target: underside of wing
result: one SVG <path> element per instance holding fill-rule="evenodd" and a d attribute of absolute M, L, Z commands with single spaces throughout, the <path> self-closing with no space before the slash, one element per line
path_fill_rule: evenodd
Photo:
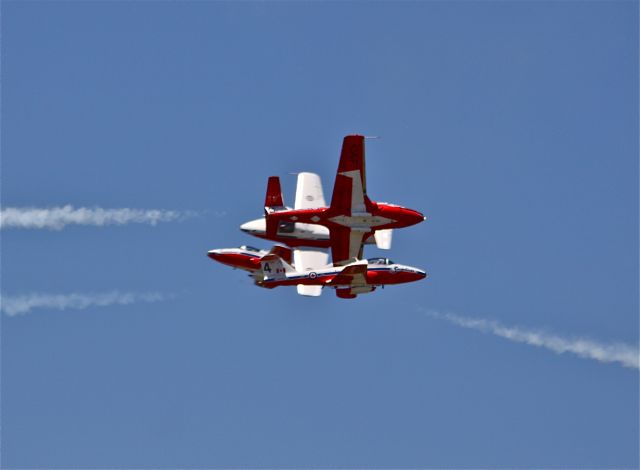
<path fill-rule="evenodd" d="M 324 207 L 326 206 L 320 177 L 313 173 L 303 172 L 298 174 L 294 209 L 307 209 Z"/>
<path fill-rule="evenodd" d="M 368 232 L 346 228 L 331 228 L 330 235 L 332 254 L 332 261 L 335 266 L 341 266 L 362 258 L 363 248 L 363 242 L 372 232 Z"/>
<path fill-rule="evenodd" d="M 330 208 L 335 212 L 339 214 L 351 215 L 352 211 L 352 201 L 353 183 L 351 177 L 339 174 L 336 177 Z"/>
<path fill-rule="evenodd" d="M 349 135 L 344 138 L 341 153 L 340 160 L 337 173 L 357 172 L 359 174 L 363 191 L 366 195 L 366 184 L 365 163 L 364 144 L 365 138 L 361 135 Z"/>
<path fill-rule="evenodd" d="M 365 159 L 364 152 L 364 136 L 356 135 L 351 135 L 344 138 L 334 189 L 332 196 L 331 207 L 336 208 L 340 207 L 343 211 L 350 214 L 352 213 L 365 212 L 366 184 Z M 346 191 L 345 186 L 351 188 Z M 345 207 L 350 210 L 344 211 Z M 348 181 L 343 180 L 346 177 Z"/>

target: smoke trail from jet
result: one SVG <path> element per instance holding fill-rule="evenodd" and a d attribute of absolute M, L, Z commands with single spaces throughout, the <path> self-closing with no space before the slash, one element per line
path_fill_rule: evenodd
<path fill-rule="evenodd" d="M 126 208 L 112 209 L 105 209 L 97 207 L 91 208 L 82 207 L 75 208 L 69 204 L 61 207 L 43 208 L 25 207 L 21 208 L 15 207 L 3 208 L 0 212 L 0 229 L 38 229 L 61 230 L 67 225 L 87 225 L 92 226 L 123 225 L 133 223 L 142 223 L 154 226 L 160 222 L 167 222 L 181 220 L 196 215 L 196 212 L 184 212 L 168 210 L 147 210 Z"/>
<path fill-rule="evenodd" d="M 605 363 L 618 363 L 625 367 L 640 369 L 640 352 L 637 346 L 621 343 L 612 343 L 606 344 L 584 338 L 568 338 L 538 330 L 531 330 L 518 327 L 509 327 L 492 320 L 470 318 L 448 313 L 441 313 L 433 311 L 426 312 L 430 317 L 447 321 L 452 324 L 462 327 L 476 330 L 485 333 L 489 333 L 512 341 L 548 349 L 558 354 L 569 352 L 583 358 L 593 359 Z"/>
<path fill-rule="evenodd" d="M 4 294 L 0 298 L 0 310 L 8 316 L 15 316 L 29 313 L 35 309 L 49 309 L 64 310 L 71 309 L 80 310 L 92 307 L 103 307 L 113 305 L 127 305 L 139 302 L 157 302 L 173 298 L 173 295 L 156 292 L 137 293 L 114 291 L 99 293 L 46 294 L 42 293 L 32 293 L 14 296 Z"/>

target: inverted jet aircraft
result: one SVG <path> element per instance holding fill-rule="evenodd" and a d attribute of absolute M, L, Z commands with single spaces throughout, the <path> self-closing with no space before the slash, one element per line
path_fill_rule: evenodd
<path fill-rule="evenodd" d="M 421 222 L 426 219 L 420 212 L 393 204 L 371 201 L 367 195 L 364 150 L 364 135 L 348 135 L 344 139 L 330 206 L 299 209 L 290 209 L 283 206 L 278 177 L 270 177 L 265 205 L 266 233 L 265 238 L 274 240 L 283 224 L 314 224 L 321 225 L 329 229 L 333 265 L 338 266 L 345 265 L 362 258 L 363 242 L 380 230 L 407 227 Z"/>
<path fill-rule="evenodd" d="M 285 244 L 291 247 L 302 247 L 331 248 L 329 229 L 323 225 L 300 223 L 285 221 L 279 223 L 275 235 L 267 236 L 265 217 L 263 217 L 241 224 L 240 229 L 246 233 L 257 237 Z M 307 172 L 298 173 L 296 189 L 294 209 L 310 209 L 326 206 L 320 177 L 316 174 Z M 265 202 L 265 207 L 269 206 L 281 210 L 290 210 L 290 207 L 285 206 L 279 177 L 269 177 Z M 373 236 L 369 235 L 364 241 L 365 244 L 376 244 L 379 249 L 391 249 L 392 229 L 387 230 L 377 230 Z"/>
<path fill-rule="evenodd" d="M 256 273 L 256 284 L 266 288 L 297 285 L 299 294 L 311 296 L 319 296 L 323 287 L 330 287 L 336 289 L 336 295 L 341 298 L 355 298 L 359 294 L 369 293 L 379 286 L 417 281 L 426 277 L 425 271 L 413 267 L 397 264 L 386 258 L 376 258 L 358 261 L 339 267 L 329 266 L 310 271 L 302 272 L 296 269 L 276 254 L 268 254 L 260 259 L 262 278 Z"/>

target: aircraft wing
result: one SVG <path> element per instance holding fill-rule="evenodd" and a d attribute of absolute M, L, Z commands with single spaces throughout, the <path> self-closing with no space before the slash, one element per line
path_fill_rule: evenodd
<path fill-rule="evenodd" d="M 356 135 L 351 135 L 344 138 L 342 147 L 341 154 L 332 196 L 331 207 L 338 209 L 347 215 L 360 212 L 366 212 L 365 200 L 366 196 L 366 179 L 364 145 L 364 136 Z"/>
<path fill-rule="evenodd" d="M 320 177 L 313 173 L 303 172 L 298 174 L 294 209 L 307 209 L 324 207 L 326 206 Z"/>
<path fill-rule="evenodd" d="M 339 266 L 347 264 L 363 258 L 363 242 L 371 235 L 371 231 L 364 231 L 356 230 L 346 227 L 342 228 L 331 228 L 330 233 L 333 266 Z"/>
<path fill-rule="evenodd" d="M 329 256 L 326 250 L 305 248 L 303 249 L 294 249 L 293 254 L 295 269 L 299 272 L 306 272 L 322 268 L 327 266 Z M 322 286 L 318 285 L 306 285 L 301 284 L 297 285 L 297 294 L 308 296 L 320 296 L 322 291 Z"/>
<path fill-rule="evenodd" d="M 358 264 L 345 267 L 340 273 L 329 282 L 330 285 L 350 285 L 363 286 L 367 284 L 366 278 L 367 268 L 367 264 Z"/>

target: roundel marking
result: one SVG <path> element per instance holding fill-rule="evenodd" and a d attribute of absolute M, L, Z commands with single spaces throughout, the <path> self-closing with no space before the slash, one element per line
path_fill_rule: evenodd
<path fill-rule="evenodd" d="M 311 279 L 315 279 L 317 276 L 318 275 L 314 272 L 310 272 L 309 274 L 309 278 Z"/>

